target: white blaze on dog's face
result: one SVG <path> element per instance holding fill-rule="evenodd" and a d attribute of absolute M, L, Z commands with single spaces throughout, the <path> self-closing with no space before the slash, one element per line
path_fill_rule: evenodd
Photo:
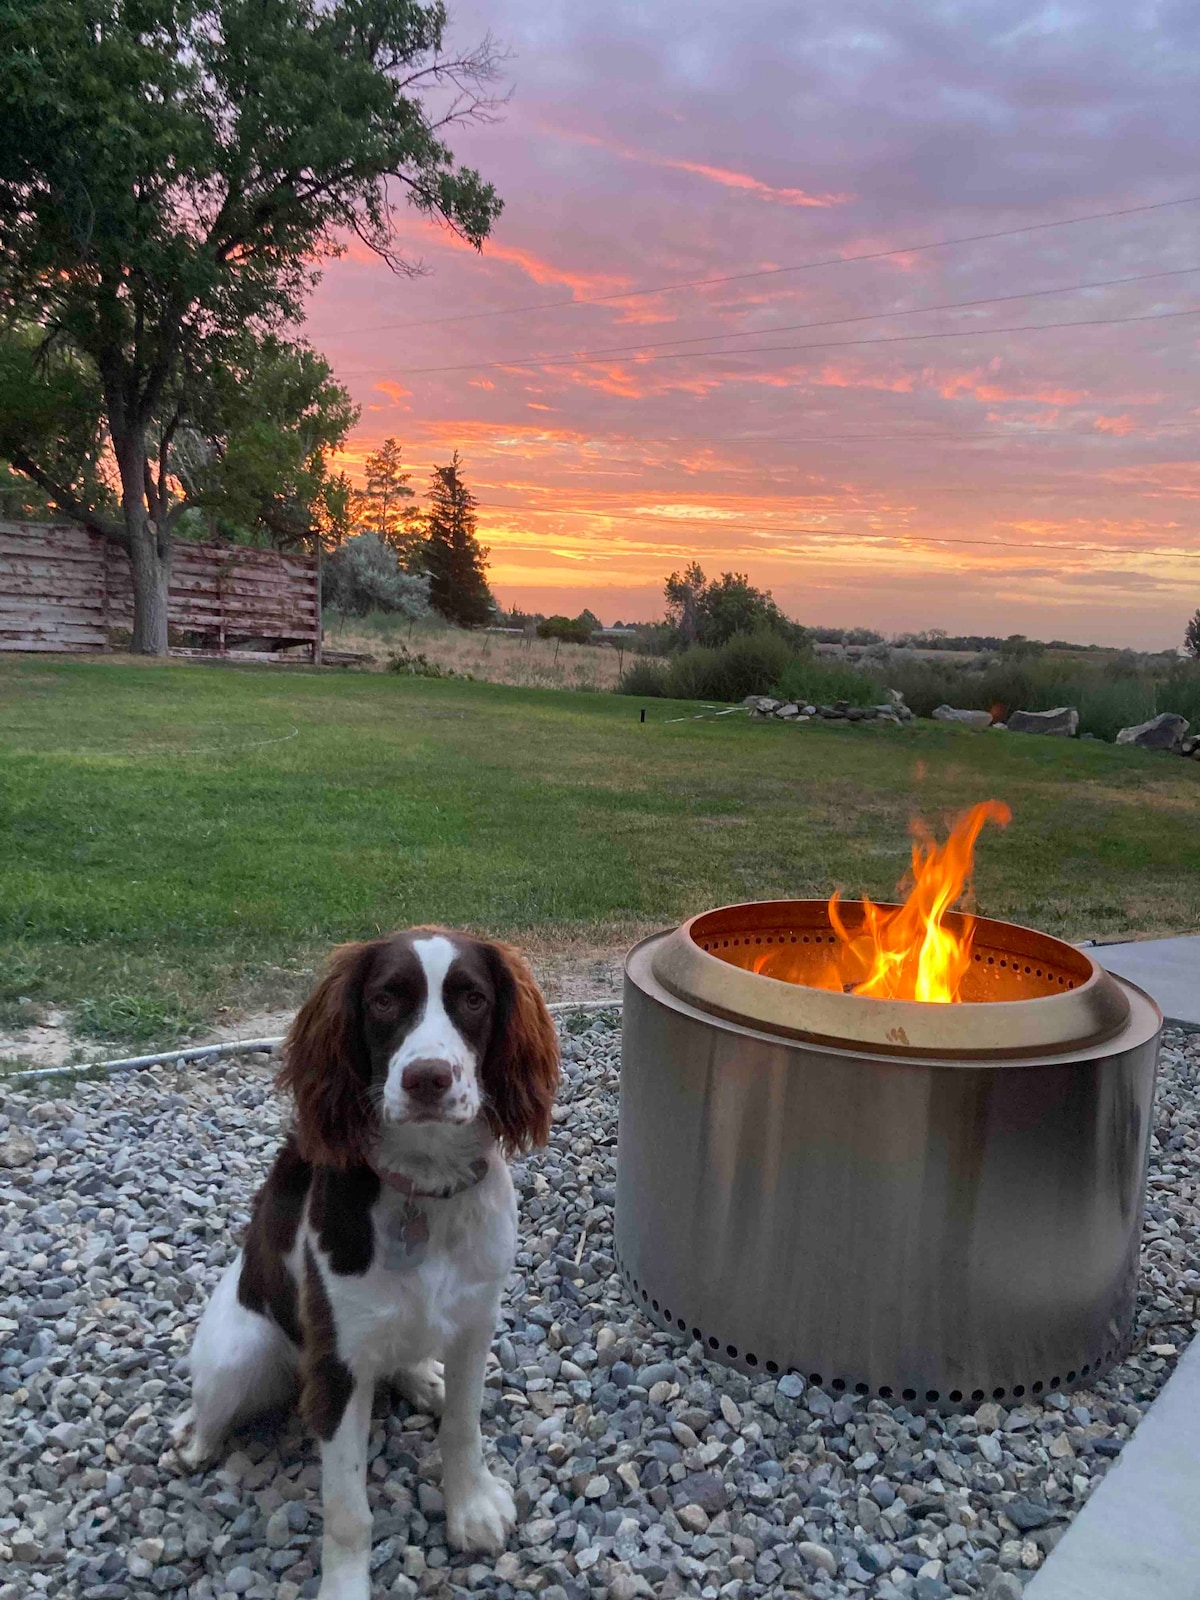
<path fill-rule="evenodd" d="M 384 1123 L 470 1123 L 479 1116 L 482 1104 L 480 1069 L 491 1038 L 498 997 L 489 965 L 477 945 L 437 933 L 393 941 L 376 965 L 363 991 L 363 1024 Z"/>

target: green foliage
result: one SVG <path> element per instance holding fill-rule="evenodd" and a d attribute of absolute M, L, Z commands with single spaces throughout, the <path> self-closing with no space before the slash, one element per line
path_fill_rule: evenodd
<path fill-rule="evenodd" d="M 460 459 L 456 450 L 449 466 L 434 468 L 428 497 L 429 505 L 425 523 L 426 535 L 421 557 L 424 571 L 429 575 L 431 604 L 440 615 L 462 626 L 476 626 L 487 622 L 495 608 L 486 579 L 487 548 L 481 546 L 476 536 L 475 499 L 462 480 Z"/>
<path fill-rule="evenodd" d="M 358 531 L 371 533 L 394 549 L 401 565 L 412 570 L 419 568 L 421 543 L 423 538 L 419 512 L 409 503 L 415 498 L 410 483 L 411 474 L 402 467 L 402 446 L 393 436 L 385 439 L 379 450 L 367 456 L 365 463 L 365 489 L 352 497 L 351 520 Z"/>
<path fill-rule="evenodd" d="M 321 264 L 355 236 L 399 270 L 408 270 L 393 242 L 396 193 L 479 247 L 501 207 L 495 192 L 473 169 L 458 165 L 444 140 L 446 128 L 486 116 L 497 61 L 490 43 L 462 54 L 445 48 L 446 10 L 438 0 L 0 0 L 0 324 L 32 329 L 40 367 L 24 395 L 0 373 L 1 454 L 69 515 L 131 549 L 137 648 L 165 648 L 163 586 L 173 524 L 191 496 L 180 494 L 180 463 L 197 479 L 197 500 L 242 522 L 266 519 L 287 540 L 310 519 L 334 536 L 338 496 L 325 492 L 321 438 L 337 438 L 302 397 L 269 394 L 271 380 L 290 362 L 304 391 L 316 357 L 281 342 L 280 330 L 297 324 Z M 90 440 L 100 424 L 107 435 L 119 487 L 121 515 L 87 489 Z M 257 384 L 266 419 L 246 419 L 246 377 Z M 54 425 L 64 419 L 86 436 L 59 438 Z"/>
<path fill-rule="evenodd" d="M 725 572 L 710 583 L 698 564 L 693 562 L 682 572 L 673 572 L 666 581 L 664 589 L 668 619 L 675 630 L 678 643 L 685 647 L 694 644 L 722 646 L 738 634 L 747 635 L 761 631 L 774 632 L 795 646 L 803 644 L 805 631 L 785 616 L 775 603 L 769 591 L 762 591 L 750 584 L 745 574 Z"/>
<path fill-rule="evenodd" d="M 430 660 L 425 654 L 401 645 L 396 652 L 389 655 L 386 671 L 399 676 L 438 679 L 459 679 L 467 681 L 475 681 L 470 673 L 465 674 Z"/>
<path fill-rule="evenodd" d="M 736 635 L 720 646 L 692 645 L 663 665 L 634 661 L 619 686 L 622 693 L 646 696 L 659 695 L 678 699 L 735 702 L 752 693 L 767 693 L 795 661 L 795 653 L 785 640 L 767 627 L 753 633 Z"/>
<path fill-rule="evenodd" d="M 428 616 L 430 582 L 427 576 L 405 572 L 400 567 L 394 550 L 373 534 L 362 534 L 347 541 L 326 558 L 321 576 L 324 606 L 343 615 L 364 616 L 373 611 L 397 613 L 408 620 Z"/>
<path fill-rule="evenodd" d="M 665 698 L 671 695 L 669 668 L 667 664 L 656 660 L 641 659 L 633 662 L 625 671 L 620 681 L 618 693 L 646 698 Z"/>
<path fill-rule="evenodd" d="M 1193 659 L 1200 658 L 1200 609 L 1198 609 L 1189 620 L 1185 629 L 1184 642 L 1184 648 Z"/>
<path fill-rule="evenodd" d="M 868 705 L 880 703 L 880 688 L 869 675 L 852 667 L 823 662 L 806 656 L 792 661 L 772 686 L 771 692 L 779 698 L 800 704 L 827 705 L 842 699 L 852 705 Z"/>
<path fill-rule="evenodd" d="M 536 624 L 537 637 L 545 639 L 558 639 L 569 643 L 590 644 L 594 630 L 600 624 L 588 613 L 573 619 L 561 615 L 557 615 L 546 618 Z"/>

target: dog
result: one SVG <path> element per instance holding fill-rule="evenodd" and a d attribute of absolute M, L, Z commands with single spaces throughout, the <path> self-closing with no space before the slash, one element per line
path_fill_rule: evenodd
<path fill-rule="evenodd" d="M 455 1548 L 498 1554 L 516 1523 L 510 1488 L 484 1465 L 480 1420 L 485 1365 L 517 1242 L 516 1195 L 504 1157 L 546 1143 L 560 1067 L 555 1028 L 528 967 L 511 947 L 431 927 L 338 948 L 288 1034 L 277 1084 L 294 1095 L 295 1121 L 255 1202 L 242 1250 L 220 1280 L 198 1326 L 191 1353 L 192 1403 L 173 1426 L 175 1448 L 186 1469 L 195 1470 L 213 1457 L 231 1427 L 298 1394 L 301 1415 L 320 1441 L 324 1522 L 320 1600 L 368 1600 L 371 1532 L 365 1473 L 376 1381 L 389 1379 L 422 1410 L 439 1410 L 447 1541 Z"/>

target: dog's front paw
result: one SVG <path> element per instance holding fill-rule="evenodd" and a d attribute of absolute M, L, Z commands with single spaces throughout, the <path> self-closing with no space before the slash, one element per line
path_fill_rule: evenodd
<path fill-rule="evenodd" d="M 397 1371 L 393 1379 L 396 1386 L 417 1410 L 441 1416 L 445 1401 L 444 1367 L 442 1361 L 431 1358 Z"/>
<path fill-rule="evenodd" d="M 447 1535 L 450 1546 L 460 1550 L 499 1554 L 516 1524 L 516 1511 L 511 1492 L 503 1481 L 484 1470 L 456 1491 L 445 1484 Z"/>
<path fill-rule="evenodd" d="M 190 1473 L 201 1469 L 211 1457 L 213 1452 L 206 1440 L 201 1436 L 196 1420 L 194 1408 L 190 1406 L 175 1419 L 170 1430 L 171 1442 L 178 1460 L 186 1471 Z"/>

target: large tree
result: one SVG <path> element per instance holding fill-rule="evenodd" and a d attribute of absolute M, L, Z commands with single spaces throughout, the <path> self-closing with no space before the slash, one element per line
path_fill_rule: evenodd
<path fill-rule="evenodd" d="M 1184 640 L 1184 648 L 1192 658 L 1200 659 L 1200 610 L 1197 610 L 1186 625 Z"/>
<path fill-rule="evenodd" d="M 443 617 L 468 627 L 486 622 L 493 613 L 494 604 L 486 578 L 487 549 L 479 544 L 476 534 L 476 501 L 463 481 L 459 456 L 456 450 L 449 465 L 434 468 L 428 496 L 422 564 L 430 580 L 430 603 Z"/>
<path fill-rule="evenodd" d="M 446 127 L 488 114 L 496 57 L 490 41 L 461 55 L 443 53 L 447 11 L 436 0 L 0 0 L 0 418 L 0 454 L 67 515 L 122 546 L 130 557 L 135 595 L 134 649 L 157 653 L 167 648 L 166 608 L 173 530 L 189 499 L 180 468 L 184 439 L 202 439 L 219 455 L 239 406 L 228 376 L 276 359 L 324 260 L 352 234 L 399 272 L 409 270 L 396 245 L 396 200 L 401 196 L 480 246 L 501 206 L 490 184 L 455 161 L 443 138 Z M 87 433 L 98 418 L 105 435 L 100 490 L 76 432 Z"/>
<path fill-rule="evenodd" d="M 667 579 L 664 588 L 668 619 L 676 630 L 679 643 L 721 646 L 736 634 L 768 630 L 797 645 L 805 639 L 804 629 L 787 618 L 768 591 L 762 591 L 751 584 L 745 574 L 725 572 L 714 580 L 708 580 L 698 563 L 693 562 L 682 573 L 674 572 Z"/>

